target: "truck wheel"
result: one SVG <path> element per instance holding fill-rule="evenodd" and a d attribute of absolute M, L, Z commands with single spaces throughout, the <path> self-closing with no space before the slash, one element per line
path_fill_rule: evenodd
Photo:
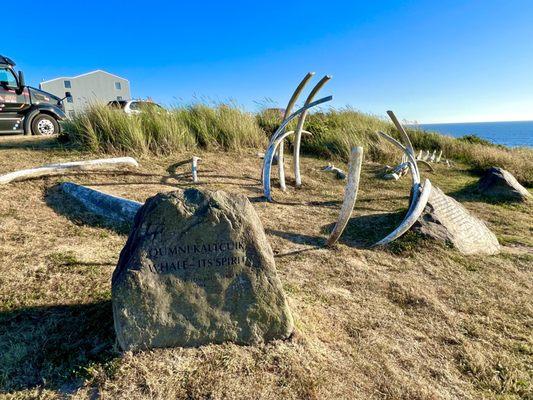
<path fill-rule="evenodd" d="M 45 114 L 39 114 L 35 117 L 34 117 L 31 123 L 31 129 L 32 135 L 53 135 L 59 133 L 59 125 L 56 119 L 49 115 Z"/>

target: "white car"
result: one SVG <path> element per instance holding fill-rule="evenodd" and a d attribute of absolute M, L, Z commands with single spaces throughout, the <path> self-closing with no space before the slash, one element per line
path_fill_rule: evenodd
<path fill-rule="evenodd" d="M 131 115 L 135 114 L 139 114 L 143 110 L 155 109 L 159 111 L 164 111 L 164 108 L 157 104 L 153 102 L 138 100 L 128 100 L 130 101 L 122 100 L 113 100 L 115 101 L 110 101 L 107 105 L 114 108 L 121 109 L 127 114 Z"/>

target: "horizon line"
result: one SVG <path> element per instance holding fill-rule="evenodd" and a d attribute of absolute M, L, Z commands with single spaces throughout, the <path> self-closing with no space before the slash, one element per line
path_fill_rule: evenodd
<path fill-rule="evenodd" d="M 492 120 L 478 121 L 480 120 L 474 121 L 467 121 L 445 122 L 413 122 L 409 121 L 406 125 L 436 125 L 453 124 L 484 123 L 490 123 L 511 122 L 533 122 L 533 118 L 531 119 L 507 120 Z"/>

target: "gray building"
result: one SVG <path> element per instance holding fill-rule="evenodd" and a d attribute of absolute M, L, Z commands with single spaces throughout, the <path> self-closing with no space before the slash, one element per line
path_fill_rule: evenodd
<path fill-rule="evenodd" d="M 65 110 L 68 116 L 72 116 L 77 112 L 81 111 L 89 105 L 99 103 L 106 103 L 113 100 L 131 100 L 130 85 L 128 80 L 101 70 L 98 70 L 73 77 L 61 77 L 39 83 L 40 88 L 61 98 L 65 97 L 66 92 L 70 92 L 72 97 L 64 100 Z"/>

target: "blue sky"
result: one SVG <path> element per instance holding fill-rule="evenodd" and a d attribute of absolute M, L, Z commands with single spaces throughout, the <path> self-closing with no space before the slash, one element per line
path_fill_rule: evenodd
<path fill-rule="evenodd" d="M 93 0 L 89 2 L 61 1 L 31 3 L 19 10 L 16 1 L 5 2 L 2 7 L 4 37 L 0 43 L 0 53 L 13 58 L 25 73 L 28 83 L 36 86 L 43 79 L 80 74 L 95 69 L 103 69 L 130 79 L 134 97 L 150 97 L 165 104 L 188 103 L 197 99 L 220 101 L 232 100 L 252 111 L 264 104 L 283 107 L 300 79 L 309 71 L 315 71 L 318 78 L 325 74 L 334 75 L 322 94 L 333 94 L 335 107 L 351 106 L 365 112 L 382 115 L 392 108 L 400 118 L 424 123 L 445 122 L 517 120 L 533 120 L 533 1 L 421 1 L 223 2 L 131 1 Z"/>

